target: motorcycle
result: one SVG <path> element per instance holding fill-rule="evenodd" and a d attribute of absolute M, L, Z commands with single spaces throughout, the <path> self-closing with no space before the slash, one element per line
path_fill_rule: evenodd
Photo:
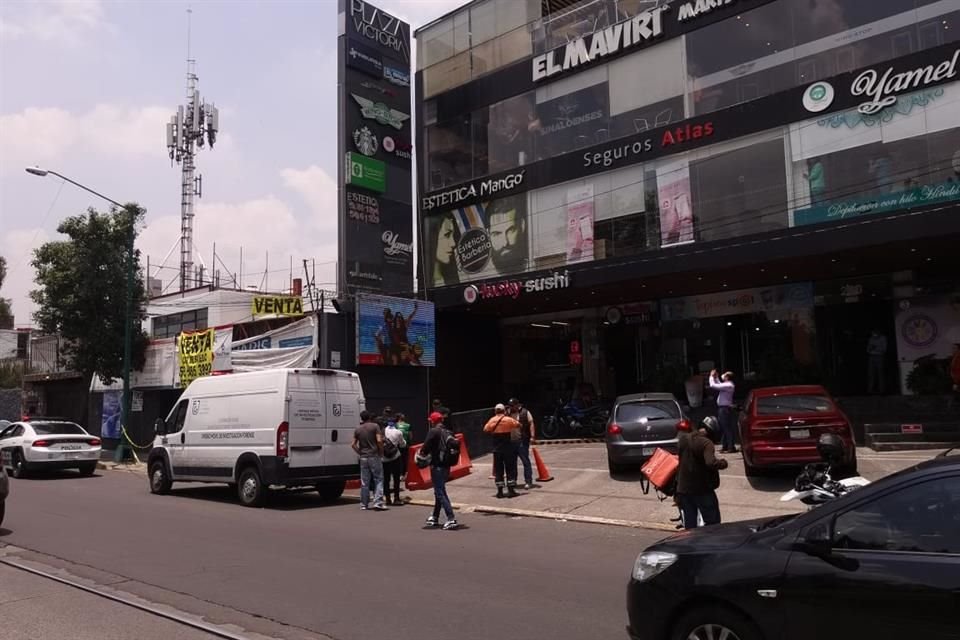
<path fill-rule="evenodd" d="M 604 406 L 596 405 L 584 408 L 571 401 L 567 402 L 559 400 L 552 414 L 546 416 L 538 431 L 545 439 L 557 438 L 563 433 L 574 435 L 584 434 L 593 437 L 602 437 L 605 432 L 610 410 Z"/>
<path fill-rule="evenodd" d="M 867 485 L 870 481 L 860 476 L 854 476 L 838 480 L 833 479 L 831 471 L 847 459 L 844 443 L 835 434 L 824 434 L 819 439 L 817 448 L 824 462 L 807 464 L 795 480 L 794 488 L 784 494 L 779 500 L 786 502 L 798 499 L 810 509 Z"/>

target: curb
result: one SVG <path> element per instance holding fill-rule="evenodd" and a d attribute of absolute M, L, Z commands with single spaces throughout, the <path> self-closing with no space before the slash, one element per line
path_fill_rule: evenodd
<path fill-rule="evenodd" d="M 531 443 L 532 446 L 552 445 L 571 444 L 581 444 L 588 443 L 592 444 L 605 442 L 604 438 L 580 438 L 578 439 L 560 439 L 538 440 L 533 440 Z"/>
<path fill-rule="evenodd" d="M 655 530 L 674 533 L 678 530 L 674 526 L 660 523 L 618 519 L 552 512 L 520 509 L 505 507 L 498 507 L 457 503 L 452 503 L 453 508 L 465 513 L 481 513 L 507 515 L 545 519 L 563 522 L 573 522 Z M 433 507 L 434 502 L 420 499 L 410 499 L 407 504 L 418 506 Z"/>

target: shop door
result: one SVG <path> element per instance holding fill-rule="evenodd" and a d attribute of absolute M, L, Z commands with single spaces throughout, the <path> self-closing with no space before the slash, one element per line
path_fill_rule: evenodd
<path fill-rule="evenodd" d="M 724 336 L 723 363 L 722 369 L 731 370 L 742 380 L 750 380 L 761 386 L 771 385 L 794 384 L 802 382 L 803 373 L 794 356 L 791 329 L 788 323 L 770 319 L 763 313 L 756 313 L 724 318 L 726 329 Z"/>

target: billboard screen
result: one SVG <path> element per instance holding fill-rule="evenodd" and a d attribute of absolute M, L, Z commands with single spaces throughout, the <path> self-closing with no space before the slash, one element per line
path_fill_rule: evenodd
<path fill-rule="evenodd" d="M 435 311 L 433 303 L 425 301 L 360 293 L 357 298 L 357 365 L 409 366 L 436 366 Z"/>

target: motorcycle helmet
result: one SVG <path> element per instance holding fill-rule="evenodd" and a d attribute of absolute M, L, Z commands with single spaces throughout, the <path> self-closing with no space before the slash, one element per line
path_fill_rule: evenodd
<path fill-rule="evenodd" d="M 817 445 L 817 449 L 819 454 L 824 461 L 831 465 L 836 465 L 842 463 L 845 457 L 845 446 L 842 439 L 838 435 L 831 433 L 827 433 L 820 436 Z"/>
<path fill-rule="evenodd" d="M 708 416 L 703 419 L 701 423 L 701 427 L 707 430 L 708 434 L 712 436 L 719 431 L 719 424 L 717 418 L 712 416 Z"/>

